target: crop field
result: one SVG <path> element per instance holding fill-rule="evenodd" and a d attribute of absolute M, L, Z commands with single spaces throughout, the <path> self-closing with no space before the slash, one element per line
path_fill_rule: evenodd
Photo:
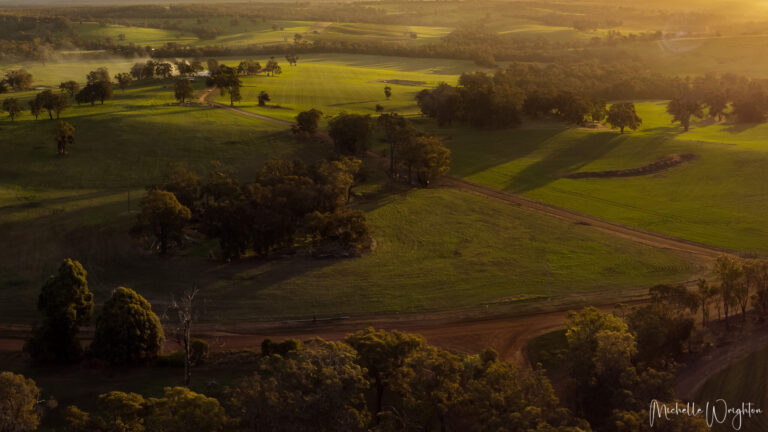
<path fill-rule="evenodd" d="M 473 131 L 462 129 L 436 130 L 447 138 L 447 144 L 452 150 L 453 174 L 481 184 L 522 194 L 529 197 L 606 219 L 698 242 L 745 252 L 768 253 L 768 233 L 764 228 L 764 219 L 768 206 L 768 192 L 764 167 L 768 160 L 768 150 L 764 143 L 768 135 L 768 126 L 711 124 L 704 120 L 684 134 L 680 125 L 672 125 L 665 111 L 665 102 L 637 103 L 638 114 L 644 120 L 641 130 L 621 135 L 616 131 L 567 128 L 556 124 L 531 123 L 512 130 Z M 583 171 L 599 171 L 640 167 L 670 154 L 693 154 L 697 157 L 691 162 L 654 175 L 620 178 L 574 179 L 562 178 L 568 174 Z"/>
<path fill-rule="evenodd" d="M 381 104 L 386 112 L 394 111 L 404 115 L 415 115 L 419 113 L 414 97 L 421 89 L 433 87 L 442 81 L 455 84 L 460 73 L 477 70 L 477 66 L 468 61 L 400 58 L 396 57 L 344 55 L 310 55 L 300 58 L 297 66 L 288 66 L 283 59 L 275 58 L 282 66 L 282 74 L 276 77 L 256 76 L 243 78 L 242 102 L 236 105 L 246 110 L 276 118 L 293 121 L 299 112 L 316 108 L 331 116 L 345 111 L 366 114 L 375 114 L 376 105 Z M 265 107 L 259 107 L 257 101 L 260 91 L 266 91 L 272 99 Z M 392 89 L 391 101 L 385 98 L 384 88 L 388 84 Z M 216 98 L 219 102 L 230 103 L 227 95 Z M 388 80 L 398 80 L 409 85 L 384 83 Z M 232 60 L 225 63 L 236 65 L 240 60 Z"/>

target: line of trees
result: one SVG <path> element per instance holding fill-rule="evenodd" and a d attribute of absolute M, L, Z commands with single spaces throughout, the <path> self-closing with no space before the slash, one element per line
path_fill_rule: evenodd
<path fill-rule="evenodd" d="M 500 359 L 495 351 L 488 349 L 477 355 L 459 354 L 430 345 L 419 335 L 369 328 L 346 336 L 345 341 L 333 342 L 316 339 L 301 342 L 291 339 L 278 343 L 265 340 L 251 372 L 235 381 L 218 400 L 182 387 L 165 388 L 162 397 L 152 398 L 133 393 L 114 391 L 99 395 L 97 410 L 87 412 L 75 406 L 61 408 L 67 429 L 74 432 L 104 432 L 114 430 L 184 432 L 192 430 L 204 430 L 209 432 L 279 430 L 325 432 L 378 430 L 382 432 L 419 429 L 429 432 L 444 430 L 485 431 L 545 430 L 555 432 L 587 432 L 591 430 L 588 424 L 560 405 L 551 385 L 542 372 L 525 372 Z M 27 416 L 11 418 L 16 430 L 31 431 L 40 421 L 40 410 L 36 407 L 39 390 L 34 382 L 19 375 L 2 373 L 0 382 L 12 384 L 14 405 L 26 410 Z"/>
<path fill-rule="evenodd" d="M 239 379 L 216 399 L 180 387 L 166 388 L 161 398 L 149 398 L 133 393 L 110 392 L 100 396 L 98 410 L 90 414 L 74 406 L 65 408 L 65 421 L 72 431 L 108 431 L 119 425 L 130 430 L 186 431 L 202 424 L 210 431 L 250 431 L 283 429 L 301 431 L 370 430 L 393 431 L 416 428 L 426 431 L 452 430 L 485 431 L 543 430 L 560 432 L 623 431 L 629 425 L 642 425 L 649 417 L 648 400 L 674 403 L 674 365 L 682 359 L 691 338 L 696 312 L 710 307 L 702 294 L 703 281 L 696 292 L 679 285 L 658 285 L 649 290 L 650 302 L 619 315 L 599 311 L 591 306 L 569 314 L 565 332 L 565 349 L 560 355 L 569 378 L 560 401 L 542 369 L 523 371 L 501 360 L 490 348 L 477 355 L 462 355 L 426 344 L 420 335 L 368 328 L 349 335 L 341 342 L 287 340 L 279 343 L 265 340 L 251 373 Z M 42 288 L 37 307 L 44 317 L 25 348 L 36 363 L 74 363 L 84 356 L 76 333 L 93 318 L 94 298 L 88 289 L 85 271 L 78 262 L 67 259 Z M 148 303 L 131 289 L 117 288 L 96 321 L 96 335 L 88 353 L 116 365 L 144 364 L 156 358 L 163 341 L 162 328 Z M 768 291 L 768 266 L 764 260 L 741 260 L 724 254 L 715 264 L 723 298 L 751 299 L 762 320 L 765 316 L 764 300 Z M 32 430 L 40 423 L 39 390 L 34 382 L 19 375 L 0 372 L 0 396 L 12 400 L 12 411 L 0 410 L 0 420 L 13 422 L 17 430 Z M 668 432 L 702 432 L 710 429 L 702 417 L 680 416 L 657 420 L 659 429 Z"/>
<path fill-rule="evenodd" d="M 90 413 L 71 405 L 62 410 L 68 430 L 83 432 L 119 430 L 140 431 L 250 431 L 273 430 L 310 431 L 383 431 L 421 430 L 428 432 L 452 430 L 513 432 L 525 430 L 573 432 L 638 430 L 649 419 L 648 400 L 674 402 L 672 363 L 675 356 L 664 351 L 667 347 L 677 348 L 686 342 L 690 327 L 674 316 L 678 304 L 665 298 L 634 311 L 624 319 L 590 307 L 570 314 L 565 334 L 567 349 L 562 353 L 570 377 L 563 401 L 558 398 L 543 369 L 522 370 L 503 360 L 492 348 L 475 355 L 460 354 L 427 344 L 421 335 L 368 328 L 348 335 L 337 343 L 315 338 L 304 342 L 290 339 L 278 343 L 265 339 L 250 372 L 238 378 L 215 399 L 182 387 L 166 388 L 160 398 L 149 398 L 138 394 L 115 391 L 100 395 L 97 409 Z M 40 412 L 36 407 L 39 390 L 33 382 L 19 375 L 0 373 L 0 395 L 12 387 L 14 405 L 28 415 L 13 418 L 18 430 L 31 430 L 39 421 Z M 675 416 L 657 421 L 659 429 L 668 432 L 701 432 L 709 430 L 703 417 Z M 643 360 L 650 354 L 653 362 Z"/>
<path fill-rule="evenodd" d="M 760 79 L 749 79 L 745 77 L 732 74 L 719 75 L 707 74 L 693 79 L 687 79 L 678 83 L 667 107 L 668 113 L 673 116 L 673 122 L 679 122 L 687 132 L 692 118 L 709 118 L 713 121 L 720 121 L 729 117 L 738 122 L 745 123 L 757 123 L 764 122 L 768 116 L 768 80 Z"/>
<path fill-rule="evenodd" d="M 43 90 L 27 103 L 31 115 L 37 120 L 45 111 L 51 120 L 60 118 L 62 112 L 71 106 L 73 101 L 78 104 L 87 103 L 94 105 L 98 100 L 103 104 L 105 100 L 112 99 L 114 94 L 113 85 L 107 68 L 103 67 L 88 73 L 86 77 L 86 84 L 83 88 L 75 81 L 62 82 L 59 86 L 60 91 L 57 93 L 50 89 Z M 2 109 L 7 112 L 13 122 L 23 111 L 23 107 L 18 99 L 11 97 L 3 100 Z M 131 84 L 132 80 L 131 75 L 124 73 L 120 73 L 115 76 L 119 86 L 123 90 Z M 32 79 L 30 74 L 28 80 Z"/>
<path fill-rule="evenodd" d="M 569 122 L 579 124 L 589 121 L 601 121 L 606 117 L 605 100 L 657 99 L 668 99 L 674 96 L 685 80 L 651 73 L 641 72 L 629 65 L 617 64 L 597 64 L 584 62 L 577 64 L 555 64 L 544 66 L 515 63 L 492 74 L 481 72 L 462 74 L 457 87 L 442 83 L 437 88 L 420 92 L 416 97 L 423 114 L 436 119 L 440 125 L 449 125 L 454 122 L 463 122 L 478 126 L 508 126 L 519 123 L 522 113 L 532 117 L 550 116 Z"/>
<path fill-rule="evenodd" d="M 631 103 L 617 103 L 606 109 L 605 100 L 648 99 L 670 99 L 667 109 L 674 122 L 679 122 L 687 132 L 692 118 L 708 116 L 715 122 L 730 116 L 734 121 L 750 123 L 765 121 L 768 116 L 768 81 L 732 75 L 707 75 L 693 79 L 672 78 L 659 75 L 643 75 L 623 68 L 603 65 L 550 65 L 545 67 L 532 65 L 513 64 L 504 70 L 498 70 L 493 74 L 479 72 L 462 74 L 456 87 L 441 82 L 436 88 L 423 90 L 417 94 L 416 99 L 422 113 L 444 126 L 459 122 L 478 127 L 492 126 L 503 127 L 519 124 L 523 114 L 533 117 L 549 117 L 580 125 L 589 121 L 598 122 L 605 120 L 614 127 L 636 129 L 642 122 Z"/>

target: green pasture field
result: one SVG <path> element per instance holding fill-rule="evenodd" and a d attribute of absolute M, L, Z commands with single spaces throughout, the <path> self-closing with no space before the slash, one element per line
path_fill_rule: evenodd
<path fill-rule="evenodd" d="M 361 55 L 328 54 L 300 56 L 297 66 L 289 66 L 283 57 L 275 57 L 282 67 L 282 75 L 272 77 L 261 75 L 243 78 L 241 92 L 243 100 L 235 106 L 253 112 L 285 120 L 293 121 L 298 113 L 313 108 L 319 109 L 329 116 L 344 112 L 350 112 L 376 115 L 375 106 L 380 103 L 387 112 L 395 111 L 403 115 L 415 115 L 419 112 L 415 100 L 416 94 L 423 89 L 433 87 L 442 81 L 455 85 L 461 73 L 481 69 L 471 61 L 409 58 Z M 257 102 L 260 91 L 266 91 L 272 99 L 265 107 L 259 107 Z M 391 101 L 385 100 L 384 89 L 388 84 L 392 89 Z M 408 81 L 408 85 L 383 83 L 387 80 Z M 217 96 L 218 102 L 229 103 L 229 96 Z M 239 63 L 239 59 L 224 62 L 233 66 Z M 264 65 L 267 59 L 256 59 Z"/>
<path fill-rule="evenodd" d="M 765 431 L 768 427 L 768 419 L 765 414 L 765 407 L 768 400 L 768 394 L 763 384 L 768 380 L 768 348 L 755 352 L 740 360 L 735 362 L 706 381 L 696 399 L 697 403 L 701 404 L 701 408 L 705 410 L 707 402 L 714 403 L 719 399 L 724 399 L 727 403 L 729 408 L 741 408 L 741 403 L 753 403 L 752 407 L 763 410 L 763 414 L 749 418 L 744 414 L 741 431 L 748 432 L 756 432 Z M 712 429 L 715 432 L 722 432 L 734 430 L 730 423 L 731 416 L 726 424 L 715 424 Z M 722 405 L 717 405 L 720 409 Z"/>
<path fill-rule="evenodd" d="M 161 258 L 140 251 L 128 236 L 144 186 L 157 181 L 172 162 L 182 161 L 204 176 L 212 159 L 231 167 L 247 181 L 268 157 L 317 159 L 330 150 L 318 144 L 295 142 L 284 127 L 215 108 L 173 106 L 171 81 L 139 82 L 103 105 L 72 107 L 62 117 L 76 127 L 76 142 L 67 157 L 57 157 L 52 134 L 56 123 L 45 118 L 35 121 L 27 112 L 15 123 L 0 118 L 0 230 L 5 234 L 0 237 L 0 315 L 3 321 L 29 321 L 35 318 L 34 303 L 42 282 L 66 256 L 84 262 L 99 303 L 119 284 L 136 288 L 160 307 L 170 294 L 197 284 L 210 303 L 208 321 L 232 321 L 320 315 L 413 312 L 479 305 L 535 302 L 550 294 L 557 301 L 577 302 L 586 297 L 624 298 L 659 282 L 684 279 L 701 271 L 701 267 L 676 255 L 608 237 L 578 225 L 568 224 L 452 190 L 393 190 L 377 175 L 359 188 L 378 246 L 374 252 L 358 259 L 325 260 L 297 257 L 226 264 L 207 257 L 218 249 L 214 241 L 198 241 L 175 257 Z M 319 101 L 320 107 L 356 97 L 352 84 L 361 81 L 383 94 L 383 84 L 366 83 L 379 77 L 448 79 L 471 64 L 457 61 L 406 60 L 369 56 L 330 56 L 326 65 L 319 57 L 303 60 L 292 70 L 316 74 L 315 83 L 341 76 L 327 71 L 345 71 L 355 78 L 335 83 Z M 63 75 L 82 76 L 96 64 L 63 64 Z M 290 67 L 278 78 L 252 78 L 292 86 Z M 408 86 L 393 86 L 393 103 L 411 103 L 401 92 Z M 56 82 L 55 65 L 40 82 Z M 26 102 L 35 91 L 14 95 Z"/>
<path fill-rule="evenodd" d="M 74 31 L 85 40 L 103 40 L 109 38 L 115 43 L 128 45 L 132 43 L 141 46 L 160 46 L 168 42 L 174 42 L 182 44 L 188 44 L 196 42 L 198 38 L 191 34 L 183 31 L 129 26 L 114 24 L 107 24 L 103 26 L 95 22 L 85 22 L 77 24 L 73 24 Z M 118 35 L 125 34 L 125 40 L 119 40 Z"/>
<path fill-rule="evenodd" d="M 138 62 L 143 62 L 148 59 L 137 58 L 133 59 L 115 58 L 87 60 L 79 59 L 66 59 L 49 61 L 44 64 L 39 62 L 4 63 L 0 63 L 0 73 L 4 74 L 8 70 L 23 68 L 33 75 L 33 86 L 53 86 L 57 88 L 61 82 L 72 80 L 84 84 L 88 73 L 100 67 L 107 67 L 109 72 L 113 76 L 121 72 L 129 72 L 131 67 Z M 2 98 L 12 95 L 1 95 Z"/>
<path fill-rule="evenodd" d="M 638 115 L 644 120 L 641 130 L 620 135 L 617 131 L 570 128 L 554 123 L 530 122 L 516 129 L 482 131 L 460 128 L 433 130 L 446 137 L 446 144 L 452 151 L 452 174 L 472 181 L 610 220 L 694 241 L 744 252 L 768 253 L 768 231 L 765 227 L 765 216 L 768 211 L 768 191 L 765 168 L 768 164 L 768 125 L 712 124 L 708 121 L 694 122 L 690 132 L 684 133 L 679 125 L 670 123 L 670 117 L 665 111 L 665 102 L 651 101 L 637 104 Z M 686 164 L 655 175 L 623 178 L 569 179 L 563 175 L 583 171 L 599 171 L 639 167 L 671 154 L 695 154 L 696 159 Z"/>
<path fill-rule="evenodd" d="M 634 42 L 605 48 L 606 54 L 618 50 L 644 59 L 648 68 L 660 73 L 683 76 L 699 76 L 709 72 L 721 74 L 732 73 L 749 77 L 764 78 L 768 76 L 768 34 L 758 34 L 754 35 L 727 35 L 716 37 L 696 37 L 669 39 L 653 42 Z"/>
<path fill-rule="evenodd" d="M 204 107 L 172 107 L 173 95 L 170 82 L 154 82 L 134 85 L 124 93 L 117 89 L 115 100 L 102 104 L 71 107 L 61 117 L 75 126 L 76 141 L 67 157 L 57 157 L 53 135 L 57 123 L 44 115 L 37 121 L 27 112 L 13 124 L 4 116 L 0 122 L 0 211 L 2 255 L 6 260 L 0 267 L 0 295 L 9 309 L 20 300 L 23 309 L 34 306 L 34 292 L 23 287 L 32 279 L 37 286 L 44 276 L 65 256 L 79 256 L 87 262 L 89 256 L 104 257 L 105 267 L 117 256 L 132 252 L 128 237 L 114 243 L 113 231 L 126 234 L 145 186 L 157 182 L 172 163 L 184 162 L 202 174 L 208 170 L 211 161 L 218 160 L 244 177 L 250 179 L 268 157 L 317 159 L 325 154 L 327 149 L 295 142 L 287 131 L 272 123 Z M 36 92 L 14 94 L 26 103 Z M 10 320 L 10 316 L 2 312 L 3 321 Z M 17 293 L 26 300 L 12 298 Z"/>
<path fill-rule="evenodd" d="M 94 22 L 85 22 L 81 24 L 74 24 L 74 29 L 83 39 L 98 40 L 103 40 L 108 37 L 118 44 L 128 44 L 132 43 L 142 46 L 148 45 L 154 47 L 160 46 L 170 42 L 197 46 L 218 45 L 234 47 L 256 44 L 271 44 L 292 42 L 295 34 L 308 34 L 316 31 L 321 32 L 325 26 L 312 22 L 300 21 L 273 20 L 268 21 L 240 19 L 234 26 L 229 18 L 206 18 L 202 24 L 197 24 L 196 19 L 179 19 L 170 21 L 178 26 L 179 30 L 170 30 L 146 27 L 144 25 L 157 25 L 166 20 L 154 19 L 137 19 L 127 20 L 143 26 L 139 27 L 116 24 L 109 24 L 103 27 Z M 192 30 L 199 28 L 218 29 L 219 35 L 212 39 L 199 39 Z M 118 35 L 122 33 L 126 36 L 124 41 L 118 40 Z M 272 29 L 273 24 L 280 27 L 276 30 Z"/>
<path fill-rule="evenodd" d="M 213 241 L 195 245 L 178 256 L 163 258 L 137 251 L 126 233 L 133 220 L 125 192 L 103 198 L 82 192 L 80 196 L 40 202 L 47 210 L 21 208 L 16 213 L 29 211 L 31 217 L 1 224 L 11 234 L 3 237 L 3 289 L 0 293 L 0 314 L 6 322 L 27 322 L 35 318 L 34 302 L 47 272 L 53 272 L 61 256 L 71 256 L 82 261 L 89 272 L 90 285 L 100 304 L 117 285 L 131 286 L 147 297 L 160 311 L 172 293 L 179 293 L 191 286 L 199 286 L 206 311 L 203 321 L 225 322 L 288 318 L 436 311 L 461 307 L 497 306 L 507 308 L 555 305 L 575 305 L 585 301 L 618 301 L 639 296 L 656 283 L 685 280 L 703 270 L 701 263 L 691 262 L 671 252 L 653 249 L 592 231 L 587 227 L 555 220 L 469 194 L 447 190 L 413 190 L 381 195 L 360 205 L 366 211 L 378 248 L 360 258 L 320 260 L 301 256 L 256 260 L 250 259 L 228 264 L 206 258 L 208 251 L 217 249 Z M 135 190 L 133 200 L 141 195 Z"/>
<path fill-rule="evenodd" d="M 361 41 L 378 40 L 386 42 L 407 42 L 411 41 L 421 43 L 427 43 L 436 42 L 441 38 L 451 32 L 454 29 L 447 27 L 415 26 L 397 25 L 390 25 L 359 23 L 332 23 L 317 35 L 309 34 L 309 37 L 315 39 L 334 39 L 341 40 L 352 39 L 356 41 Z M 417 35 L 416 39 L 411 39 L 411 32 Z"/>
<path fill-rule="evenodd" d="M 607 30 L 589 31 L 581 31 L 571 27 L 553 26 L 538 24 L 518 24 L 511 26 L 502 26 L 499 30 L 499 34 L 520 37 L 542 37 L 550 40 L 561 41 L 583 41 L 588 40 L 594 37 L 603 37 L 607 34 Z"/>

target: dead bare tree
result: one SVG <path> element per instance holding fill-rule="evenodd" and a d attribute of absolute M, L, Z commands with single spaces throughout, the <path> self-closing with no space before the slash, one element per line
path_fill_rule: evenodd
<path fill-rule="evenodd" d="M 183 295 L 177 300 L 172 297 L 167 310 L 165 316 L 175 313 L 178 319 L 178 326 L 176 330 L 176 336 L 179 343 L 183 346 L 184 352 L 184 385 L 189 387 L 191 379 L 191 371 L 194 364 L 191 353 L 192 339 L 192 325 L 197 317 L 195 313 L 194 306 L 195 298 L 199 291 L 198 287 L 185 291 Z"/>

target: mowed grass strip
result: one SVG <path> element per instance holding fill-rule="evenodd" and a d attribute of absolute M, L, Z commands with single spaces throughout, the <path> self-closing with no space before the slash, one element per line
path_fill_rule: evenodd
<path fill-rule="evenodd" d="M 434 130 L 447 138 L 446 143 L 452 151 L 452 174 L 485 185 L 509 191 L 588 214 L 661 233 L 737 251 L 768 254 L 768 230 L 765 226 L 765 215 L 768 210 L 768 186 L 765 167 L 768 163 L 768 125 L 724 125 L 701 121 L 685 134 L 678 125 L 673 125 L 665 111 L 665 102 L 651 101 L 636 104 L 644 125 L 640 130 L 622 135 L 615 131 L 605 130 L 593 131 L 543 123 L 529 123 L 517 129 L 480 131 L 461 128 Z M 562 176 L 575 172 L 612 170 L 641 167 L 670 154 L 695 154 L 696 159 L 686 164 L 654 175 L 621 178 L 567 179 Z"/>

